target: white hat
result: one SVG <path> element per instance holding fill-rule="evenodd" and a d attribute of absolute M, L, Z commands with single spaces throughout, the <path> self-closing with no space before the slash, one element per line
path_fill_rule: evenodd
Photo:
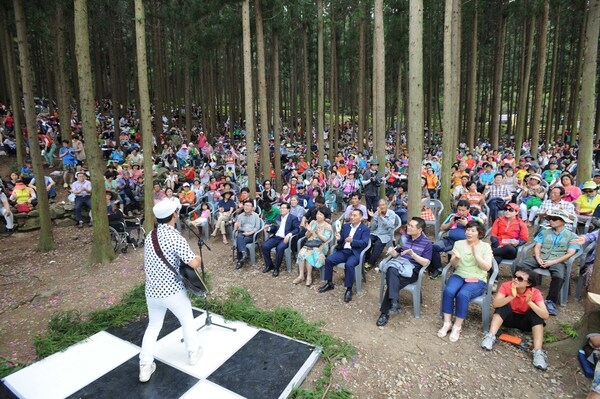
<path fill-rule="evenodd" d="M 156 204 L 153 208 L 153 213 L 157 219 L 163 219 L 168 217 L 176 211 L 178 207 L 177 202 L 165 199 Z"/>

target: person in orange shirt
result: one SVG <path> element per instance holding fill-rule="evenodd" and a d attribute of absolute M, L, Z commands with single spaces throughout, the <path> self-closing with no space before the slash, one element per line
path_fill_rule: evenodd
<path fill-rule="evenodd" d="M 348 173 L 348 168 L 343 159 L 339 161 L 339 164 L 337 168 L 338 174 L 344 177 L 346 177 Z"/>
<path fill-rule="evenodd" d="M 452 173 L 452 177 L 453 187 L 457 187 L 461 185 L 462 185 L 462 177 L 465 176 L 468 178 L 470 178 L 469 174 L 465 171 L 467 166 L 465 162 L 460 162 L 458 170 Z"/>
<path fill-rule="evenodd" d="M 467 155 L 467 159 L 465 161 L 467 170 L 472 171 L 474 168 L 476 164 L 476 160 L 473 158 L 473 154 L 472 153 L 468 153 Z"/>
<path fill-rule="evenodd" d="M 435 193 L 436 195 L 436 190 L 438 183 L 439 180 L 437 175 L 435 175 L 433 168 L 428 168 L 425 175 L 424 176 L 426 180 L 426 186 L 429 192 L 430 196 L 430 198 L 436 198 Z"/>
<path fill-rule="evenodd" d="M 195 193 L 191 190 L 190 183 L 184 182 L 181 190 L 178 196 L 180 202 L 182 206 L 180 212 L 180 214 L 184 215 L 194 208 L 195 204 Z"/>
<path fill-rule="evenodd" d="M 299 156 L 299 159 L 296 166 L 299 174 L 300 174 L 304 173 L 309 166 L 305 159 L 303 155 Z"/>

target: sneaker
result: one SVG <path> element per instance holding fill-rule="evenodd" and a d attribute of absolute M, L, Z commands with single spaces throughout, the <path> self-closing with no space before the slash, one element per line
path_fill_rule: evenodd
<path fill-rule="evenodd" d="M 541 349 L 535 349 L 532 351 L 533 357 L 533 362 L 532 362 L 535 368 L 539 369 L 544 371 L 547 370 L 547 356 L 545 352 Z"/>
<path fill-rule="evenodd" d="M 200 358 L 203 354 L 203 350 L 201 346 L 199 346 L 197 350 L 188 352 L 188 357 L 189 365 L 193 365 L 197 364 Z"/>
<path fill-rule="evenodd" d="M 486 350 L 491 351 L 496 340 L 496 336 L 494 334 L 488 333 L 487 333 L 484 337 L 481 343 L 481 347 Z"/>
<path fill-rule="evenodd" d="M 366 262 L 364 264 L 364 268 L 365 270 L 369 270 L 373 267 L 372 266 L 370 263 Z"/>
<path fill-rule="evenodd" d="M 83 221 L 79 221 L 77 225 L 78 228 L 83 228 L 84 224 L 83 225 Z"/>
<path fill-rule="evenodd" d="M 65 182 L 63 185 L 64 188 L 68 188 L 69 187 L 68 183 Z"/>
<path fill-rule="evenodd" d="M 545 302 L 548 312 L 550 316 L 555 316 L 557 315 L 557 311 L 554 303 L 550 300 L 546 300 Z"/>
<path fill-rule="evenodd" d="M 156 369 L 156 365 L 154 361 L 150 364 L 142 365 L 140 363 L 139 381 L 141 382 L 145 382 L 149 381 L 149 380 Z"/>

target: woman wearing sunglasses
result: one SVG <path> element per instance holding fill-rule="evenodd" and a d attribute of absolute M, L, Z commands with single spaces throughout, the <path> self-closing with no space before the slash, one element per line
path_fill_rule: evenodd
<path fill-rule="evenodd" d="M 491 322 L 490 330 L 484 337 L 481 343 L 482 348 L 491 351 L 496 339 L 496 334 L 502 325 L 524 331 L 531 331 L 533 336 L 533 366 L 541 370 L 547 370 L 547 358 L 545 353 L 542 349 L 545 321 L 550 317 L 541 293 L 535 286 L 539 283 L 539 276 L 530 267 L 520 266 L 516 268 L 512 281 L 502 283 L 491 305 L 496 309 Z"/>
<path fill-rule="evenodd" d="M 505 259 L 515 259 L 517 254 L 518 247 L 527 243 L 529 236 L 528 226 L 522 221 L 518 215 L 519 207 L 516 203 L 511 202 L 506 205 L 504 210 L 504 214 L 495 220 L 492 227 L 491 238 L 491 244 L 494 257 L 498 265 Z"/>

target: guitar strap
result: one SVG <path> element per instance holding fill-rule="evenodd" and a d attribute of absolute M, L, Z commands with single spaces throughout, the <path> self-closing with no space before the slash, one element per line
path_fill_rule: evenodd
<path fill-rule="evenodd" d="M 153 244 L 154 249 L 156 254 L 163 262 L 177 277 L 177 278 L 181 279 L 180 275 L 174 267 L 168 261 L 165 256 L 159 244 L 157 236 L 157 229 L 153 229 L 151 233 L 151 237 Z"/>

